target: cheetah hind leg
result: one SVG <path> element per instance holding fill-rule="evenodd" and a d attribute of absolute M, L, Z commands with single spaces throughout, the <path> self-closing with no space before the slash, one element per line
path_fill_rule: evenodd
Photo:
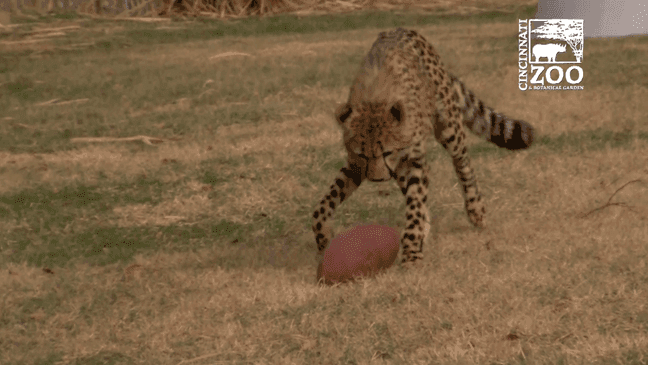
<path fill-rule="evenodd" d="M 473 169 L 472 168 L 465 141 L 466 137 L 464 130 L 461 124 L 455 125 L 451 124 L 445 125 L 441 123 L 437 115 L 435 126 L 435 137 L 445 148 L 452 158 L 456 174 L 462 187 L 465 203 L 465 208 L 468 216 L 473 225 L 477 227 L 483 228 L 485 224 L 484 217 L 485 213 L 485 209 Z"/>
<path fill-rule="evenodd" d="M 313 222 L 312 229 L 315 235 L 318 251 L 318 258 L 319 260 L 333 238 L 334 234 L 332 227 L 332 217 L 336 208 L 356 190 L 363 180 L 363 176 L 359 167 L 347 164 L 347 166 L 343 167 L 339 172 L 326 196 L 321 200 L 313 214 Z"/>

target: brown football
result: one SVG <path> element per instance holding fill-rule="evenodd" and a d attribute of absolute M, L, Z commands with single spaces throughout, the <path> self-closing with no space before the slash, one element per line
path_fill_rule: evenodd
<path fill-rule="evenodd" d="M 351 281 L 357 277 L 370 277 L 392 266 L 397 256 L 399 249 L 399 234 L 397 230 L 391 227 L 378 225 L 358 225 L 338 235 L 334 238 L 325 251 L 317 269 L 317 280 L 329 285 Z"/>

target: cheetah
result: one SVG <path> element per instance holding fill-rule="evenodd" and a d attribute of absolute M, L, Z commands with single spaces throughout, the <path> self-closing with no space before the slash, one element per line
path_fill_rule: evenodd
<path fill-rule="evenodd" d="M 430 216 L 426 205 L 428 198 L 429 170 L 426 161 L 426 140 L 432 134 L 451 156 L 456 173 L 462 187 L 467 215 L 474 227 L 484 227 L 485 209 L 466 147 L 464 126 L 476 134 L 500 147 L 512 150 L 527 149 L 534 141 L 534 129 L 528 122 L 508 118 L 486 106 L 455 77 L 445 70 L 436 51 L 426 39 L 415 31 L 399 28 L 393 31 L 380 33 L 364 60 L 350 90 L 348 101 L 336 110 L 335 117 L 343 132 L 343 138 L 348 156 L 345 166 L 341 168 L 329 190 L 314 211 L 312 229 L 314 233 L 320 258 L 333 237 L 332 220 L 335 209 L 350 196 L 365 180 L 380 182 L 395 179 L 406 201 L 406 224 L 401 236 L 402 258 L 403 264 L 423 259 L 422 249 L 430 230 Z"/>

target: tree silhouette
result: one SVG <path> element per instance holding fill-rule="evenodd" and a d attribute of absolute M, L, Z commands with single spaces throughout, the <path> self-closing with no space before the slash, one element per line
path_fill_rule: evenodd
<path fill-rule="evenodd" d="M 583 56 L 583 25 L 584 21 L 580 19 L 551 19 L 546 21 L 540 26 L 530 31 L 537 34 L 537 38 L 548 39 L 562 40 L 569 44 L 572 49 L 575 56 L 576 56 L 577 62 L 581 63 Z"/>

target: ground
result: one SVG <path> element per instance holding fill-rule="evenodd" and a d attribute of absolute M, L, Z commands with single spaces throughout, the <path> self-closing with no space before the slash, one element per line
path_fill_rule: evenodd
<path fill-rule="evenodd" d="M 291 18 L 203 22 L 143 23 L 93 20 L 33 25 L 1 37 L 0 42 L 12 42 L 31 37 L 35 28 L 80 25 L 44 41 L 0 46 L 0 231 L 0 364 L 75 363 L 166 364 L 253 363 L 513 363 L 642 364 L 647 357 L 648 340 L 646 215 L 648 136 L 646 107 L 645 38 L 585 40 L 585 91 L 521 92 L 517 87 L 516 21 L 531 14 L 428 18 L 420 13 L 360 17 L 352 14 L 300 20 Z M 321 195 L 346 158 L 333 114 L 336 105 L 345 99 L 358 64 L 386 23 L 416 28 L 434 43 L 448 68 L 492 106 L 533 122 L 542 137 L 524 154 L 503 151 L 469 135 L 469 147 L 489 210 L 486 231 L 475 230 L 467 220 L 450 161 L 441 145 L 429 150 L 430 169 L 445 177 L 431 183 L 431 236 L 423 266 L 414 270 L 392 269 L 373 280 L 324 289 L 315 285 L 314 243 L 310 223 L 314 199 Z M 386 220 L 398 228 L 404 224 L 402 195 L 394 184 L 385 183 L 362 186 L 336 216 L 339 231 L 356 223 Z M 162 138 L 163 143 L 121 142 L 73 142 L 78 137 L 128 137 L 142 135 Z"/>

